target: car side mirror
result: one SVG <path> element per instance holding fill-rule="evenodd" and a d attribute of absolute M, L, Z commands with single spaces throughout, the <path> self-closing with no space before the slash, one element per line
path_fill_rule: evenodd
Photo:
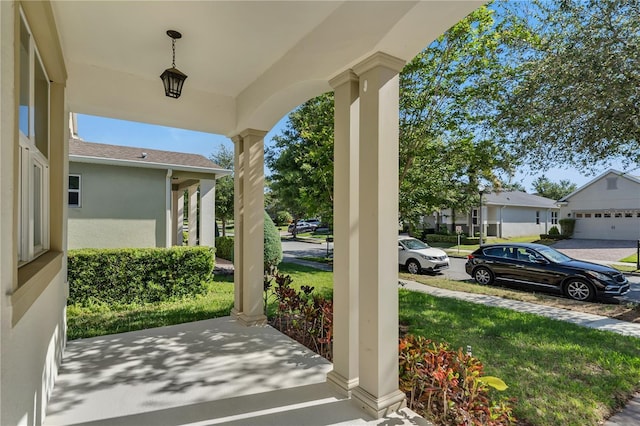
<path fill-rule="evenodd" d="M 404 250 L 404 247 L 400 245 L 398 245 L 398 249 L 400 250 Z"/>

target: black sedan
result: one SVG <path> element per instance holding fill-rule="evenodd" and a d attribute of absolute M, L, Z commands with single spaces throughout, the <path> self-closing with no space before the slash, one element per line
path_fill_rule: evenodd
<path fill-rule="evenodd" d="M 607 266 L 577 260 L 569 257 L 548 246 L 537 244 L 526 244 L 507 243 L 485 245 L 470 254 L 465 265 L 466 272 L 480 284 L 491 284 L 495 279 L 534 288 L 558 291 L 573 299 L 581 301 L 590 301 L 598 297 L 606 297 L 621 296 L 629 292 L 630 288 L 627 278 L 620 272 Z"/>

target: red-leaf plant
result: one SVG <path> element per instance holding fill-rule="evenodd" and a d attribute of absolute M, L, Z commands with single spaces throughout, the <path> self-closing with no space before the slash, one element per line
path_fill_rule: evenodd
<path fill-rule="evenodd" d="M 503 401 L 494 404 L 489 397 L 489 387 L 483 381 L 483 365 L 478 359 L 459 350 L 455 351 L 450 350 L 447 344 L 442 343 L 438 344 L 422 337 L 407 335 L 399 342 L 399 369 L 400 389 L 406 393 L 409 407 L 438 425 L 483 425 L 494 426 L 515 424 L 511 406 Z"/>

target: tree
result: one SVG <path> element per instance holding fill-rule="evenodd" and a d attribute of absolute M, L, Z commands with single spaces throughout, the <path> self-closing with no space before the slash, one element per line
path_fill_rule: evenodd
<path fill-rule="evenodd" d="M 332 223 L 333 212 L 333 93 L 328 93 L 307 101 L 291 113 L 287 125 L 283 132 L 273 138 L 274 146 L 266 150 L 265 160 L 272 173 L 270 177 L 270 191 L 273 198 L 277 199 L 280 206 L 291 213 L 295 221 L 305 216 L 320 216 L 325 223 Z"/>
<path fill-rule="evenodd" d="M 577 185 L 567 180 L 561 180 L 557 183 L 551 182 L 544 174 L 535 180 L 532 184 L 537 194 L 541 196 L 555 200 L 559 200 L 565 196 L 577 190 Z"/>
<path fill-rule="evenodd" d="M 417 217 L 443 207 L 464 210 L 478 202 L 477 187 L 479 181 L 489 181 L 496 187 L 499 174 L 513 174 L 517 163 L 507 150 L 490 138 L 487 129 L 492 126 L 497 104 L 504 98 L 502 82 L 511 75 L 512 65 L 504 60 L 501 52 L 515 40 L 528 37 L 517 17 L 502 15 L 498 16 L 488 7 L 481 7 L 448 30 L 407 64 L 401 73 L 400 124 L 400 212 L 402 219 L 414 222 Z"/>
<path fill-rule="evenodd" d="M 222 221 L 222 236 L 226 236 L 226 226 L 228 221 L 233 219 L 234 215 L 234 186 L 233 175 L 222 177 L 216 181 L 215 206 L 215 210 L 216 218 Z M 221 143 L 217 152 L 213 154 L 208 158 L 222 168 L 233 170 L 234 166 L 234 152 Z"/>
<path fill-rule="evenodd" d="M 538 0 L 534 3 L 505 3 L 505 7 L 514 15 L 528 14 L 527 23 L 538 37 L 531 43 L 523 43 L 517 54 L 518 68 L 506 101 L 500 105 L 498 135 L 512 147 L 514 153 L 536 163 L 541 169 L 557 165 L 572 165 L 591 170 L 604 165 L 608 160 L 622 158 L 628 166 L 640 163 L 640 0 L 556 0 L 551 2 Z"/>

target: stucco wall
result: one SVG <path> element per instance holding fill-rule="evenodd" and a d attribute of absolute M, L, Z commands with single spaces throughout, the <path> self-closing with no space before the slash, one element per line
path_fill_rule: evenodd
<path fill-rule="evenodd" d="M 18 168 L 17 83 L 15 54 L 17 50 L 16 25 L 19 19 L 18 3 L 0 0 L 0 293 L 0 425 L 39 425 L 43 420 L 47 400 L 53 387 L 64 344 L 65 335 L 66 273 L 66 259 L 63 253 L 65 243 L 66 225 L 64 203 L 64 179 L 67 150 L 67 138 L 63 118 L 66 112 L 64 88 L 65 76 L 61 53 L 52 32 L 55 25 L 48 3 L 25 2 L 25 12 L 51 81 L 50 160 L 50 251 L 36 260 L 18 269 L 17 245 L 18 201 Z"/>
<path fill-rule="evenodd" d="M 71 162 L 69 166 L 69 174 L 81 174 L 81 207 L 68 209 L 68 249 L 85 248 L 162 247 L 166 246 L 166 171 L 161 170 Z"/>
<path fill-rule="evenodd" d="M 546 233 L 551 226 L 550 222 L 550 216 L 547 218 L 547 210 L 540 208 L 513 207 L 505 207 L 502 211 L 502 221 L 503 225 L 502 232 L 502 237 L 531 236 Z M 536 211 L 540 211 L 540 223 L 536 225 Z M 498 211 L 496 217 L 500 220 L 500 214 Z"/>
<path fill-rule="evenodd" d="M 609 174 L 585 187 L 570 198 L 567 205 L 563 206 L 561 210 L 561 218 L 576 218 L 574 238 L 599 239 L 630 240 L 640 239 L 640 184 L 629 179 Z M 609 186 L 608 178 L 615 178 L 615 189 Z M 622 216 L 616 217 L 616 212 Z"/>

